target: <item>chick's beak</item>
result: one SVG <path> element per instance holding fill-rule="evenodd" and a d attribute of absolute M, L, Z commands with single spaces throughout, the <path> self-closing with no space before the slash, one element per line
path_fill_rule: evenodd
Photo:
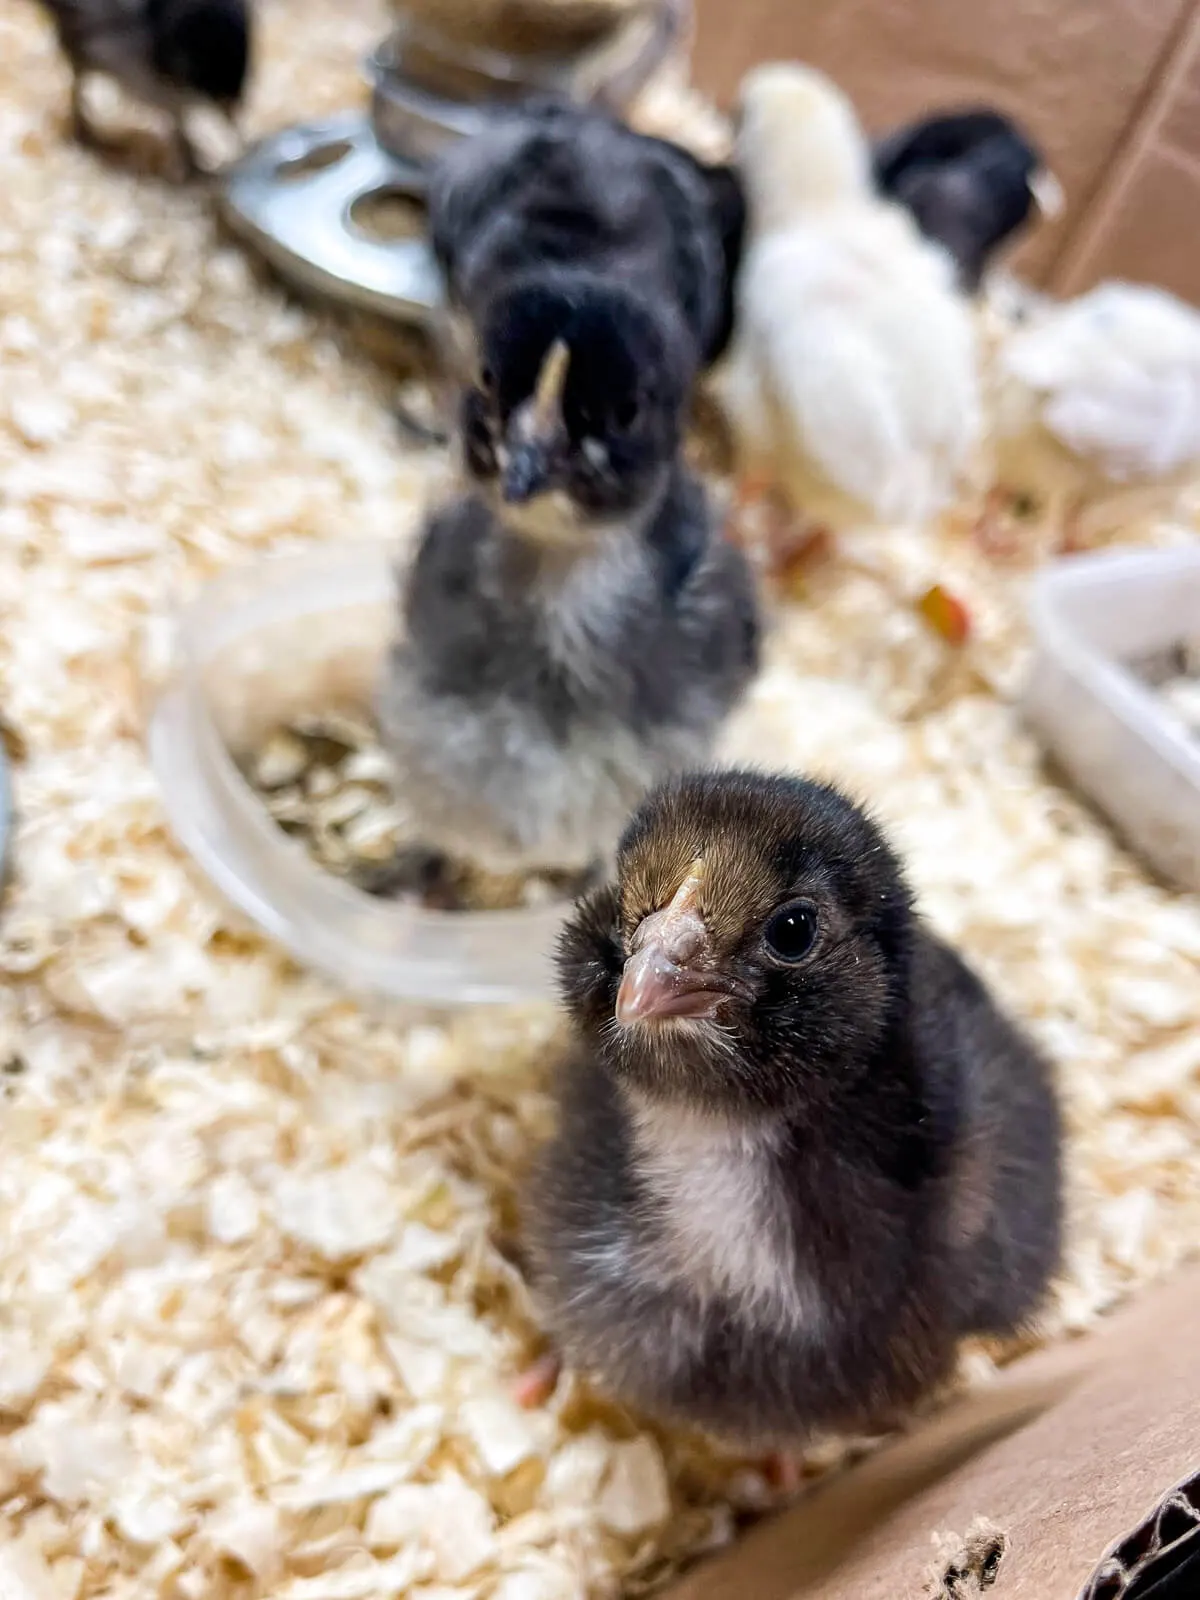
<path fill-rule="evenodd" d="M 1065 194 L 1060 182 L 1049 168 L 1042 167 L 1034 175 L 1029 184 L 1030 191 L 1039 210 L 1047 220 L 1052 220 L 1062 213 L 1066 203 Z"/>
<path fill-rule="evenodd" d="M 561 340 L 556 340 L 546 354 L 532 398 L 516 411 L 509 426 L 509 451 L 501 482 L 501 492 L 505 501 L 513 504 L 526 502 L 544 490 L 549 483 L 558 446 L 563 434 L 562 400 L 570 356 L 569 347 Z"/>
<path fill-rule="evenodd" d="M 711 938 L 698 908 L 698 899 L 703 880 L 703 862 L 696 861 L 668 906 L 645 918 L 635 932 L 617 996 L 615 1012 L 617 1022 L 622 1025 L 668 1018 L 712 1018 L 730 988 L 710 966 Z"/>
<path fill-rule="evenodd" d="M 551 467 L 549 450 L 536 442 L 528 442 L 511 449 L 501 479 L 501 493 L 505 503 L 522 504 L 534 498 L 546 488 L 550 477 Z"/>

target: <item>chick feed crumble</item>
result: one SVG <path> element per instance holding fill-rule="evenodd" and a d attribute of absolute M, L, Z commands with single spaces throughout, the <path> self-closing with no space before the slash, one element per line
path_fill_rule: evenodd
<path fill-rule="evenodd" d="M 512 1378 L 540 1349 L 524 1285 L 512 1261 L 516 1182 L 548 1113 L 541 1087 L 557 1038 L 551 1011 L 383 1016 L 303 971 L 227 910 L 170 841 L 142 742 L 170 613 L 215 571 L 271 551 L 358 536 L 398 542 L 410 531 L 437 459 L 404 449 L 388 409 L 393 384 L 322 316 L 295 307 L 219 236 L 204 197 L 105 166 L 63 141 L 66 75 L 41 16 L 16 0 L 0 13 L 0 147 L 9 152 L 0 226 L 0 708 L 17 747 L 15 873 L 0 925 L 0 1591 L 11 1600 L 255 1597 L 283 1600 L 559 1600 L 645 1590 L 733 1533 L 770 1493 L 758 1473 L 687 1438 L 659 1433 L 570 1384 L 530 1411 L 513 1403 Z M 761 681 L 728 738 L 729 754 L 837 774 L 893 824 L 931 919 L 966 950 L 1059 1061 L 1071 1137 L 1072 1235 L 1069 1269 L 1044 1336 L 1062 1338 L 1177 1263 L 1200 1232 L 1200 910 L 1153 884 L 1088 811 L 1048 780 L 1010 705 L 1028 641 L 1022 617 L 1030 563 L 984 549 L 967 510 L 932 531 L 851 536 L 792 576 Z M 370 1 L 266 0 L 251 123 L 259 130 L 361 101 L 357 59 L 384 32 L 385 10 Z M 964 642 L 947 640 L 918 603 L 938 585 L 971 615 Z M 680 92 L 663 90 L 652 109 L 660 127 L 713 126 Z M 1195 511 L 1129 533 L 1147 543 L 1195 537 Z M 964 1360 L 964 1380 L 985 1383 L 994 1357 L 977 1349 Z M 811 1455 L 813 1474 L 840 1457 L 837 1444 Z"/>

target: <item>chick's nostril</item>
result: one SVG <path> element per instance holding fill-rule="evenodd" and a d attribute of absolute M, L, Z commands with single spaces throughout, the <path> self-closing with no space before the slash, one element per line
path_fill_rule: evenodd
<path fill-rule="evenodd" d="M 663 927 L 660 938 L 660 946 L 665 956 L 677 965 L 686 965 L 700 956 L 707 946 L 707 931 L 702 921 L 694 914 L 686 914 L 677 917 Z"/>
<path fill-rule="evenodd" d="M 691 909 L 681 910 L 671 905 L 646 917 L 637 927 L 630 942 L 631 952 L 639 952 L 652 947 L 665 959 L 679 965 L 691 964 L 706 949 L 708 942 L 707 930 L 698 913 Z"/>

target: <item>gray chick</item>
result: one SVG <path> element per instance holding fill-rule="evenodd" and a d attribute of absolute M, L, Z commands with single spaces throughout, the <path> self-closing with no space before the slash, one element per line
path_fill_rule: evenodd
<path fill-rule="evenodd" d="M 615 881 L 583 902 L 563 933 L 559 975 L 575 1038 L 559 1080 L 559 1130 L 537 1165 L 525 1209 L 529 1256 L 548 1331 L 562 1357 L 621 1400 L 752 1448 L 792 1447 L 817 1433 L 888 1426 L 949 1375 L 964 1335 L 1012 1335 L 1035 1317 L 1060 1258 L 1060 1116 L 1048 1067 L 963 961 L 919 921 L 899 862 L 876 825 L 836 790 L 797 778 L 728 772 L 685 776 L 652 793 L 632 819 L 620 845 Z"/>
<path fill-rule="evenodd" d="M 430 237 L 448 284 L 459 361 L 469 360 L 475 337 L 496 298 L 516 281 L 564 268 L 586 270 L 597 278 L 634 285 L 666 315 L 674 316 L 689 334 L 696 369 L 714 361 L 728 340 L 732 321 L 733 283 L 745 222 L 745 203 L 739 182 L 729 167 L 707 166 L 679 146 L 635 132 L 604 111 L 547 98 L 494 118 L 485 134 L 449 146 L 431 170 L 428 192 Z"/>
<path fill-rule="evenodd" d="M 636 298 L 598 288 L 594 300 L 572 281 L 568 311 L 554 295 L 511 318 L 502 306 L 483 343 L 505 350 L 504 380 L 473 390 L 464 403 L 468 489 L 429 517 L 401 591 L 402 622 L 379 698 L 380 723 L 404 799 L 424 841 L 447 856 L 466 858 L 493 872 L 554 869 L 580 873 L 610 856 L 629 811 L 654 781 L 707 756 L 717 729 L 757 669 L 759 622 L 752 577 L 742 555 L 715 533 L 705 491 L 680 463 L 679 443 L 688 361 L 667 330 Z"/>
<path fill-rule="evenodd" d="M 193 103 L 206 102 L 221 110 L 231 122 L 243 95 L 250 65 L 252 27 L 248 0 L 42 0 L 73 70 L 72 117 L 74 135 L 84 145 L 103 148 L 104 143 L 88 119 L 82 93 L 88 74 L 107 74 L 143 103 L 164 110 L 171 116 L 176 155 L 185 173 L 194 174 L 202 170 L 184 123 L 187 110 Z"/>

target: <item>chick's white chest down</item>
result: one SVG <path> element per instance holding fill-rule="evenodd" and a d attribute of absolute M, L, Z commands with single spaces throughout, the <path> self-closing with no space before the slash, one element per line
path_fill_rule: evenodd
<path fill-rule="evenodd" d="M 703 1112 L 631 1097 L 634 1169 L 656 1208 L 660 1250 L 664 1247 L 673 1277 L 706 1302 L 718 1297 L 731 1303 L 741 1316 L 816 1330 L 825 1320 L 820 1290 L 804 1271 L 795 1251 L 793 1226 L 775 1168 L 779 1137 L 774 1127 L 747 1127 Z"/>

